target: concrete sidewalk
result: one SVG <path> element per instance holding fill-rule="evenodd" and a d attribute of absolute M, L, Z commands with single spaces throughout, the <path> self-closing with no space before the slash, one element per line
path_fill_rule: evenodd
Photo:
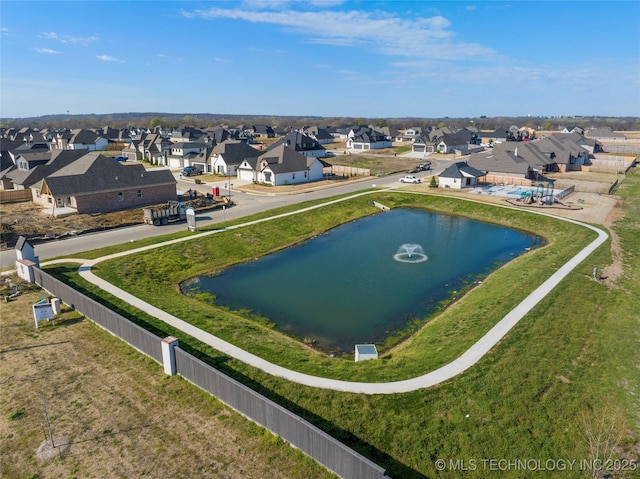
<path fill-rule="evenodd" d="M 91 267 L 98 263 L 115 257 L 119 257 L 177 242 L 192 240 L 202 235 L 214 234 L 220 231 L 209 232 L 100 258 L 91 261 L 74 259 L 60 260 L 55 262 L 69 261 L 82 263 L 79 270 L 82 277 L 106 291 L 126 301 L 133 306 L 171 325 L 223 353 L 272 375 L 308 386 L 347 392 L 369 394 L 388 394 L 403 393 L 433 386 L 450 379 L 463 372 L 475 364 L 489 351 L 539 302 L 551 291 L 576 267 L 609 238 L 607 233 L 591 225 L 541 212 L 531 211 L 531 213 L 550 217 L 582 226 L 590 229 L 597 233 L 598 237 L 564 265 L 530 294 L 462 355 L 445 366 L 418 377 L 397 382 L 371 383 L 353 382 L 324 378 L 297 372 L 269 362 L 227 342 L 155 307 L 98 277 L 91 272 Z M 295 214 L 349 198 L 342 199 L 258 221 L 268 221 L 276 218 Z M 252 222 L 232 227 L 239 228 L 257 222 Z M 365 192 L 349 197 L 360 196 L 372 192 Z M 508 209 L 517 209 L 507 206 L 499 206 Z"/>

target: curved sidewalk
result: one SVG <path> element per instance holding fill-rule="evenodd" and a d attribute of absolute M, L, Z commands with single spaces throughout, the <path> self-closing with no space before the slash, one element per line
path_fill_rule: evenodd
<path fill-rule="evenodd" d="M 79 269 L 81 276 L 98 287 L 122 299 L 138 309 L 142 310 L 225 354 L 277 377 L 308 386 L 345 392 L 369 394 L 387 394 L 404 393 L 434 386 L 456 376 L 474 365 L 492 348 L 539 302 L 552 290 L 575 268 L 608 239 L 608 234 L 599 228 L 573 220 L 559 217 L 545 213 L 532 211 L 531 213 L 555 218 L 585 227 L 596 232 L 599 236 L 579 252 L 530 294 L 463 354 L 448 364 L 421 376 L 396 382 L 373 383 L 354 382 L 324 378 L 290 370 L 269 362 L 161 310 L 94 275 L 91 270 L 92 265 L 109 259 L 163 246 L 169 244 L 193 239 L 200 236 L 214 234 L 225 230 L 217 230 L 108 256 L 89 261 L 85 260 L 71 259 L 71 261 L 83 263 Z M 258 222 L 298 213 L 303 210 L 260 220 Z M 236 228 L 255 223 L 253 222 L 231 227 Z M 506 206 L 500 206 L 510 209 L 516 209 Z"/>

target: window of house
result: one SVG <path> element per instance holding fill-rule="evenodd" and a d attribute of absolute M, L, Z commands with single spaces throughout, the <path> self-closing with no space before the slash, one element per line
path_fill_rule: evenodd
<path fill-rule="evenodd" d="M 295 179 L 295 173 L 292 174 L 292 179 Z"/>
<path fill-rule="evenodd" d="M 122 192 L 118 192 L 118 201 L 124 201 L 124 194 Z"/>
<path fill-rule="evenodd" d="M 142 198 L 143 196 L 142 190 L 140 189 L 138 189 L 137 192 L 137 198 Z"/>

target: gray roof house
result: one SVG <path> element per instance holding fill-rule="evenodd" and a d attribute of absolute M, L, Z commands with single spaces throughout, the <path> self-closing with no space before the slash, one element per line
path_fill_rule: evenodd
<path fill-rule="evenodd" d="M 578 165 L 587 164 L 591 154 L 589 142 L 580 135 L 574 134 L 556 134 L 535 141 L 509 142 L 497 145 L 493 148 L 481 153 L 472 154 L 467 161 L 472 166 L 492 174 L 503 175 L 522 175 L 523 178 L 535 180 L 542 174 L 552 172 L 563 172 L 573 169 Z"/>
<path fill-rule="evenodd" d="M 296 151 L 285 144 L 281 144 L 275 148 L 269 149 L 258 157 L 245 159 L 238 167 L 238 178 L 250 180 L 257 183 L 278 186 L 289 185 L 319 180 L 323 178 L 324 163 L 316 157 L 308 157 Z"/>
<path fill-rule="evenodd" d="M 95 131 L 84 129 L 79 130 L 74 130 L 72 135 L 68 142 L 66 149 L 75 150 L 85 150 L 94 151 L 101 150 L 108 146 L 109 140 L 99 135 Z"/>
<path fill-rule="evenodd" d="M 263 152 L 256 149 L 244 142 L 239 140 L 226 140 L 213 148 L 209 157 L 209 163 L 211 168 L 211 172 L 222 175 L 229 176 L 236 176 L 238 166 L 247 158 L 258 158 Z"/>
<path fill-rule="evenodd" d="M 589 129 L 585 132 L 585 136 L 591 138 L 597 139 L 601 141 L 625 141 L 626 137 L 624 134 L 617 132 L 612 131 L 609 127 L 604 127 L 598 128 Z"/>
<path fill-rule="evenodd" d="M 386 135 L 376 130 L 374 130 L 368 127 L 362 127 L 356 131 L 355 130 L 350 133 L 346 143 L 347 149 L 356 151 L 376 149 L 389 148 L 392 146 L 392 141 L 387 139 Z"/>
<path fill-rule="evenodd" d="M 479 179 L 487 174 L 469 165 L 467 162 L 461 161 L 453 164 L 448 167 L 438 176 L 439 180 L 439 186 L 443 188 L 451 188 L 460 189 L 477 185 Z"/>
<path fill-rule="evenodd" d="M 513 152 L 513 149 L 499 148 L 495 148 L 484 152 L 472 154 L 466 162 L 473 167 L 491 174 L 504 175 L 512 175 L 524 178 L 530 178 L 533 170 L 532 165 L 522 157 L 518 155 L 518 151 Z"/>
<path fill-rule="evenodd" d="M 16 168 L 8 172 L 3 175 L 3 184 L 7 179 L 10 185 L 9 189 L 27 189 L 47 176 L 85 155 L 88 152 L 80 150 L 51 150 L 47 152 L 36 153 L 30 154 L 37 158 L 37 162 L 32 161 L 28 161 L 21 155 L 17 158 L 18 164 Z M 29 154 L 24 155 L 29 157 Z"/>
<path fill-rule="evenodd" d="M 312 157 L 325 157 L 327 153 L 325 148 L 315 139 L 297 130 L 295 130 L 290 132 L 282 138 L 277 141 L 267 149 L 268 151 L 273 150 L 283 145 L 305 156 Z"/>
<path fill-rule="evenodd" d="M 155 170 L 147 171 L 141 164 L 125 165 L 97 153 L 88 153 L 46 177 L 31 187 L 33 202 L 51 210 L 53 215 L 77 213 L 101 213 L 128 209 L 166 202 L 177 198 L 176 181 L 170 170 Z"/>

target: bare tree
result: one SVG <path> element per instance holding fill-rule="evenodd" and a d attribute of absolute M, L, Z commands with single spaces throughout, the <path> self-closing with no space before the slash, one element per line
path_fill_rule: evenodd
<path fill-rule="evenodd" d="M 590 470 L 592 479 L 600 479 L 610 472 L 606 466 L 612 463 L 615 456 L 619 451 L 619 447 L 625 437 L 626 425 L 625 417 L 621 410 L 612 405 L 606 405 L 599 409 L 584 410 L 579 416 L 580 434 L 587 446 L 587 463 L 590 467 L 585 468 Z"/>

